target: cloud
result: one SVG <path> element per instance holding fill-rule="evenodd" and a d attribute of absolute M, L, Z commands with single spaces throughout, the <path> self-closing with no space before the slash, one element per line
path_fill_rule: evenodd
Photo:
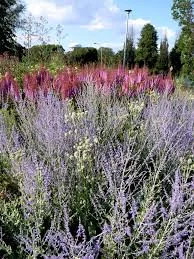
<path fill-rule="evenodd" d="M 43 16 L 48 18 L 52 22 L 56 22 L 63 23 L 67 25 L 74 25 L 79 26 L 90 31 L 101 30 L 106 30 L 111 29 L 123 34 L 125 33 L 125 27 L 126 19 L 124 13 L 118 6 L 115 2 L 115 0 L 100 0 L 96 1 L 86 0 L 25 0 L 27 5 L 27 11 L 33 15 L 37 17 Z M 151 22 L 150 20 L 146 20 L 142 18 L 135 19 L 129 19 L 129 28 L 133 27 L 135 34 L 140 32 L 140 31 L 145 24 Z M 163 27 L 159 27 L 161 32 L 166 30 L 168 36 L 171 37 L 173 36 L 173 32 L 169 28 Z"/>
<path fill-rule="evenodd" d="M 152 22 L 149 20 L 145 20 L 141 18 L 139 18 L 137 19 L 129 20 L 129 28 L 130 26 L 133 27 L 138 30 L 141 30 L 145 24 L 150 23 Z"/>
<path fill-rule="evenodd" d="M 71 40 L 68 44 L 68 48 L 70 49 L 76 46 L 76 45 L 80 45 L 80 43 L 72 41 Z"/>
<path fill-rule="evenodd" d="M 85 25 L 81 25 L 81 27 L 91 31 L 98 30 L 110 29 L 111 27 L 111 23 L 107 22 L 109 21 L 103 20 L 103 18 L 99 16 L 95 16 L 97 17 L 93 19 L 90 23 Z"/>
<path fill-rule="evenodd" d="M 52 20 L 54 21 L 58 21 L 58 22 L 67 20 L 69 21 L 73 21 L 74 18 L 75 20 L 75 15 L 72 4 L 62 5 L 56 2 L 48 0 L 26 0 L 27 6 L 27 11 L 33 15 L 33 16 L 38 17 L 42 16 L 47 17 Z"/>
<path fill-rule="evenodd" d="M 104 28 L 104 26 L 98 24 L 103 23 L 104 17 L 110 18 L 115 15 L 119 12 L 119 8 L 114 2 L 114 0 L 99 0 L 97 1 L 81 0 L 25 0 L 27 8 L 27 12 L 29 12 L 33 15 L 37 17 L 42 16 L 47 17 L 52 20 L 59 22 L 65 22 L 66 24 L 73 25 L 72 24 L 85 26 L 86 29 L 91 23 L 94 28 Z"/>
<path fill-rule="evenodd" d="M 116 30 L 116 31 L 121 33 L 125 33 L 126 28 L 126 24 L 125 17 L 121 11 L 115 6 L 114 5 L 96 14 L 94 18 L 87 24 L 81 25 L 81 27 L 87 29 L 91 31 L 98 30 L 104 30 L 111 29 Z M 145 24 L 149 23 L 152 21 L 139 18 L 137 19 L 129 19 L 128 24 L 129 22 L 129 29 L 133 27 L 134 32 L 139 32 Z M 109 12 L 106 11 L 109 9 Z"/>
<path fill-rule="evenodd" d="M 126 24 L 126 17 L 124 12 L 119 7 L 115 0 L 97 0 L 99 1 L 89 0 L 25 0 L 28 13 L 29 11 L 33 16 L 38 17 L 42 16 L 46 18 L 52 24 L 56 22 L 62 24 L 66 26 L 76 26 L 89 31 L 100 31 L 111 30 L 111 32 L 115 34 L 116 37 L 125 38 Z M 139 36 L 140 32 L 144 25 L 148 23 L 152 23 L 152 21 L 141 18 L 132 19 L 130 14 L 129 25 L 129 31 L 133 31 L 134 37 L 136 42 Z M 163 26 L 155 26 L 158 32 L 160 38 L 166 33 L 167 37 L 173 41 L 176 36 L 174 31 L 167 27 Z"/>
<path fill-rule="evenodd" d="M 165 35 L 166 35 L 168 39 L 174 38 L 173 39 L 176 37 L 176 32 L 169 28 L 164 26 L 160 27 L 157 27 L 157 29 L 163 38 Z"/>
<path fill-rule="evenodd" d="M 114 24 L 115 24 L 114 21 L 119 21 L 120 19 L 120 10 L 113 0 L 108 0 L 90 1 L 86 1 L 86 0 L 83 2 L 87 3 L 86 9 L 81 12 L 80 18 L 81 22 L 81 24 L 79 20 L 79 24 L 81 28 L 84 28 L 91 31 L 100 30 L 104 30 L 113 28 Z M 86 15 L 85 20 L 82 19 L 83 13 Z M 88 10 L 90 15 L 84 13 Z M 83 9 L 79 9 L 78 14 L 79 12 Z"/>

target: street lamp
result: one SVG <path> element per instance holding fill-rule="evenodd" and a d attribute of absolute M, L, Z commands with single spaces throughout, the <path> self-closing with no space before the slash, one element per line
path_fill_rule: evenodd
<path fill-rule="evenodd" d="M 102 68 L 102 47 L 100 47 L 100 54 L 101 66 Z M 95 43 L 92 44 L 99 45 L 101 44 L 95 42 Z"/>
<path fill-rule="evenodd" d="M 128 33 L 128 23 L 130 11 L 131 12 L 133 11 L 130 9 L 126 9 L 125 11 L 127 14 L 126 29 L 126 34 L 124 46 L 124 50 L 123 63 L 123 68 L 125 68 L 126 56 L 126 49 L 127 45 Z"/>

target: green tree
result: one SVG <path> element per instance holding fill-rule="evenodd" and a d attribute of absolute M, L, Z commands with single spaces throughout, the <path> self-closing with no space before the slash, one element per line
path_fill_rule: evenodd
<path fill-rule="evenodd" d="M 74 47 L 73 51 L 69 52 L 66 56 L 67 62 L 68 63 L 72 65 L 74 64 L 83 65 L 91 63 L 96 63 L 98 60 L 98 53 L 96 49 L 91 47 L 83 47 L 78 46 Z"/>
<path fill-rule="evenodd" d="M 14 0 L 1 0 L 0 3 L 0 36 L 1 34 L 0 41 L 0 53 L 7 52 L 11 53 L 9 54 L 14 54 L 17 47 L 16 44 L 15 38 L 15 34 L 16 28 L 20 26 L 20 15 L 24 8 L 24 5 L 21 4 L 20 1 Z"/>
<path fill-rule="evenodd" d="M 157 62 L 156 66 L 157 72 L 165 74 L 167 74 L 169 69 L 169 60 L 168 45 L 168 41 L 166 35 L 165 36 L 163 40 L 162 40 L 160 44 L 160 48 Z"/>
<path fill-rule="evenodd" d="M 183 26 L 179 41 L 178 47 L 181 53 L 182 72 L 183 75 L 190 75 L 193 73 L 194 69 L 194 39 L 191 34 L 187 29 L 188 28 L 184 27 Z"/>
<path fill-rule="evenodd" d="M 131 69 L 132 68 L 134 67 L 135 63 L 135 49 L 133 37 L 128 37 L 126 43 L 126 63 L 127 67 Z"/>
<path fill-rule="evenodd" d="M 117 66 L 121 66 L 123 63 L 123 50 L 119 50 L 115 55 L 114 60 L 114 64 Z"/>
<path fill-rule="evenodd" d="M 135 51 L 134 36 L 133 28 L 131 28 L 131 29 L 127 36 L 126 43 L 126 50 L 125 61 L 125 65 L 130 69 L 132 69 L 135 65 Z M 118 65 L 123 65 L 124 53 L 124 47 L 123 49 L 118 51 L 115 55 L 115 64 Z M 125 45 L 124 46 L 125 48 Z"/>
<path fill-rule="evenodd" d="M 136 53 L 136 61 L 141 68 L 144 64 L 145 65 L 150 69 L 153 70 L 156 64 L 158 55 L 157 48 L 157 41 L 158 39 L 157 32 L 154 27 L 154 26 L 150 24 L 146 24 L 143 28 L 141 32 L 141 38 L 139 39 L 138 46 Z"/>
<path fill-rule="evenodd" d="M 194 1 L 192 0 L 175 0 L 173 1 L 172 10 L 172 14 L 174 19 L 178 21 L 182 29 L 179 46 L 179 48 L 181 52 L 181 62 L 183 66 L 182 69 L 183 74 L 186 75 L 192 74 L 194 69 L 194 10 Z"/>
<path fill-rule="evenodd" d="M 175 43 L 174 47 L 171 50 L 169 54 L 169 65 L 172 66 L 173 70 L 172 69 L 172 74 L 173 76 L 178 75 L 180 74 L 182 66 L 181 61 L 181 52 L 179 48 L 179 41 L 178 39 Z"/>
<path fill-rule="evenodd" d="M 128 38 L 126 42 L 126 50 L 125 65 L 130 69 L 132 69 L 135 65 L 135 49 L 134 42 L 132 38 Z M 120 65 L 123 64 L 124 53 L 124 49 L 121 49 L 123 50 L 119 50 L 115 55 L 115 59 L 114 57 L 115 63 L 116 65 Z"/>
<path fill-rule="evenodd" d="M 194 13 L 193 11 L 194 7 L 194 1 L 192 0 L 173 0 L 172 11 L 173 18 L 178 21 L 180 26 L 185 26 L 190 28 L 192 27 L 193 29 L 193 25 Z"/>
<path fill-rule="evenodd" d="M 102 58 L 102 64 L 108 66 L 113 66 L 114 64 L 114 57 L 115 55 L 113 50 L 111 49 L 113 48 L 104 47 L 100 47 L 98 50 L 98 60 L 100 63 Z"/>
<path fill-rule="evenodd" d="M 41 63 L 42 64 L 46 64 L 49 62 L 51 62 L 53 56 L 58 54 L 59 55 L 64 56 L 64 50 L 62 46 L 60 45 L 48 44 L 46 45 L 35 45 L 31 47 L 28 51 L 29 55 L 28 57 L 28 61 L 32 64 L 37 64 Z"/>

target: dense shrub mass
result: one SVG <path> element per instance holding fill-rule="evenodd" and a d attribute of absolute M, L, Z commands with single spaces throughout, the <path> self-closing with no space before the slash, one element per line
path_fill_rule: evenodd
<path fill-rule="evenodd" d="M 81 66 L 92 63 L 97 63 L 98 59 L 98 53 L 96 48 L 90 47 L 81 47 L 77 46 L 79 47 L 74 47 L 72 51 L 66 53 L 66 60 L 67 60 L 69 64 L 74 65 L 74 64 L 79 65 L 83 65 Z"/>
<path fill-rule="evenodd" d="M 149 76 L 145 70 L 128 72 L 95 70 L 91 71 L 62 71 L 52 80 L 48 71 L 41 70 L 24 78 L 24 96 L 16 99 L 13 94 L 11 106 L 3 102 L 0 114 L 0 168 L 1 172 L 0 207 L 0 257 L 9 258 L 88 258 L 194 258 L 194 253 L 194 107 L 193 100 L 175 94 L 169 95 L 174 89 L 173 82 L 168 78 Z M 76 86 L 76 95 L 69 99 L 69 90 Z M 14 82 L 12 78 L 8 78 L 8 82 Z M 1 81 L 1 87 L 7 83 Z"/>
<path fill-rule="evenodd" d="M 51 60 L 54 55 L 57 55 L 62 57 L 64 62 L 64 50 L 62 46 L 61 45 L 47 44 L 45 45 L 36 45 L 30 48 L 27 54 L 27 58 L 26 56 L 27 62 L 29 58 L 31 64 L 37 64 L 41 63 L 44 64 L 48 64 Z"/>

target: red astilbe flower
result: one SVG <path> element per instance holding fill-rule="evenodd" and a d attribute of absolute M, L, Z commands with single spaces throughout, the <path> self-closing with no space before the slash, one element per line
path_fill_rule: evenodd
<path fill-rule="evenodd" d="M 141 69 L 135 68 L 132 70 L 125 70 L 121 68 L 113 69 L 89 67 L 85 67 L 81 69 L 67 68 L 59 71 L 57 75 L 53 78 L 48 70 L 41 66 L 39 70 L 32 73 L 28 73 L 24 75 L 23 84 L 23 90 L 24 94 L 27 99 L 34 100 L 38 98 L 40 92 L 46 96 L 49 92 L 54 92 L 60 95 L 62 99 L 70 98 L 76 95 L 85 83 L 91 83 L 101 92 L 106 95 L 110 95 L 114 94 L 119 96 L 126 95 L 129 97 L 135 97 L 141 94 L 149 93 L 151 91 L 155 91 L 162 94 L 166 92 L 171 95 L 175 89 L 175 83 L 169 75 L 165 77 L 162 75 L 150 75 L 148 70 L 145 68 Z M 1 88 L 0 93 L 5 97 L 9 93 L 10 97 L 18 100 L 20 95 L 17 83 L 9 73 L 7 73 L 0 81 Z"/>
<path fill-rule="evenodd" d="M 47 70 L 43 67 L 41 67 L 39 71 L 35 71 L 35 72 L 31 74 L 29 73 L 24 76 L 23 86 L 25 95 L 25 97 L 31 100 L 33 100 L 38 97 L 39 93 L 41 92 L 46 96 L 52 89 L 52 87 L 53 79 L 48 70 Z"/>
<path fill-rule="evenodd" d="M 5 100 L 5 99 L 9 98 L 13 99 L 17 101 L 20 99 L 20 94 L 19 87 L 16 81 L 13 77 L 9 72 L 6 72 L 4 76 L 0 79 L 0 93 L 1 97 Z"/>
<path fill-rule="evenodd" d="M 36 75 L 34 74 L 26 73 L 28 74 L 25 74 L 23 82 L 23 90 L 26 98 L 32 101 L 33 100 L 37 97 L 38 88 L 38 84 L 36 79 Z"/>
<path fill-rule="evenodd" d="M 52 89 L 53 85 L 53 77 L 51 75 L 48 70 L 43 67 L 41 67 L 36 76 L 38 85 L 39 86 L 39 90 L 43 92 L 45 94 L 43 95 L 47 95 Z"/>
<path fill-rule="evenodd" d="M 158 75 L 154 77 L 154 86 L 156 90 L 157 92 L 158 90 L 158 92 L 163 94 L 165 92 L 169 93 L 167 94 L 172 94 L 175 90 L 175 84 L 171 77 L 169 76 L 165 77 L 162 75 Z"/>
<path fill-rule="evenodd" d="M 60 94 L 63 99 L 69 98 L 75 95 L 81 85 L 81 81 L 80 80 L 77 72 L 73 70 L 69 69 L 64 69 L 66 70 L 61 71 L 55 78 L 53 82 L 53 89 L 59 94 Z"/>

